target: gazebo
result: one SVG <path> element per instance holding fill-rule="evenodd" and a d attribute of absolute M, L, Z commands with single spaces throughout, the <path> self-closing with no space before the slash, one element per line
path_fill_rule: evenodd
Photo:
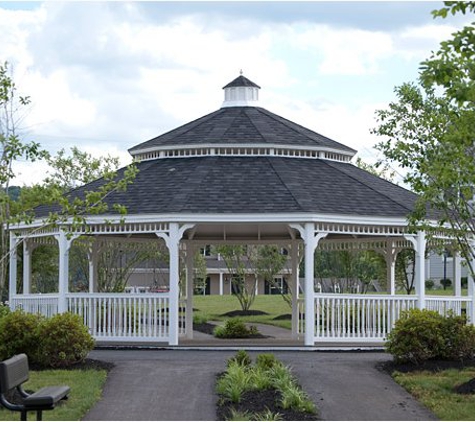
<path fill-rule="evenodd" d="M 427 244 L 425 232 L 409 232 L 407 217 L 416 202 L 416 194 L 362 170 L 349 162 L 356 151 L 260 107 L 258 102 L 259 86 L 241 75 L 224 87 L 225 99 L 220 109 L 134 147 L 128 151 L 138 162 L 138 176 L 125 192 L 114 192 L 105 199 L 109 204 L 120 203 L 129 210 L 125 217 L 114 214 L 88 216 L 84 227 L 78 228 L 66 223 L 53 227 L 43 227 L 43 220 L 54 207 L 38 207 L 34 223 L 15 226 L 10 233 L 12 249 L 10 264 L 10 307 L 48 315 L 68 311 L 80 314 L 96 340 L 179 344 L 181 337 L 192 337 L 193 253 L 198 246 L 227 243 L 289 245 L 292 262 L 292 329 L 294 338 L 303 337 L 306 347 L 323 342 L 350 342 L 355 343 L 382 342 L 403 310 L 416 307 L 435 309 L 441 312 L 451 309 L 459 314 L 466 309 L 471 322 L 474 322 L 473 299 L 473 283 L 469 283 L 469 296 L 461 296 L 459 266 L 455 269 L 456 295 L 447 297 L 428 297 L 425 292 L 425 255 Z M 169 253 L 169 292 L 134 294 L 126 293 L 100 293 L 96 291 L 97 246 L 101 239 L 113 239 L 117 241 L 152 240 L 165 245 Z M 302 243 L 305 263 L 313 262 L 315 250 L 376 250 L 385 256 L 387 266 L 388 294 L 324 294 L 315 291 L 314 265 L 305 265 L 303 283 L 299 283 L 299 247 Z M 59 248 L 58 292 L 49 294 L 31 293 L 31 257 L 36 245 L 56 241 Z M 72 243 L 81 237 L 88 237 L 91 241 L 89 256 L 89 293 L 68 293 L 69 253 Z M 395 295 L 395 261 L 397 253 L 404 248 L 413 248 L 415 252 L 416 295 Z M 179 286 L 180 252 L 186 256 L 187 283 L 185 288 Z M 100 186 L 104 181 L 98 180 L 71 193 L 71 198 Z M 20 240 L 23 245 L 23 275 L 18 277 L 17 250 Z M 17 278 L 22 278 L 22 292 L 17 292 Z"/>

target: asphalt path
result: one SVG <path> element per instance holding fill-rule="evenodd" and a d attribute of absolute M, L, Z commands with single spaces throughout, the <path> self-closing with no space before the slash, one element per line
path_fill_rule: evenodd
<path fill-rule="evenodd" d="M 225 370 L 225 363 L 236 351 L 147 349 L 149 350 L 93 350 L 89 357 L 114 363 L 115 367 L 111 370 L 104 389 L 102 398 L 83 420 L 170 420 L 216 420 L 216 407 L 217 396 L 214 390 L 216 375 Z M 416 401 L 387 374 L 376 369 L 377 363 L 389 360 L 391 355 L 378 352 L 273 351 L 276 357 L 291 367 L 303 388 L 318 407 L 321 420 L 391 420 L 395 421 L 412 420 L 437 420 L 430 412 Z M 259 352 L 250 352 L 254 358 Z"/>

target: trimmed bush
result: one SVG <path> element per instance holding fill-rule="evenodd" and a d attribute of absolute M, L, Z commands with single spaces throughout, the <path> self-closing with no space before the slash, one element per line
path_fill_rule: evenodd
<path fill-rule="evenodd" d="M 9 306 L 0 302 L 0 319 L 9 314 L 10 313 L 10 309 Z"/>
<path fill-rule="evenodd" d="M 445 343 L 440 355 L 440 358 L 450 360 L 461 360 L 474 358 L 475 354 L 475 327 L 472 325 L 467 325 L 467 315 L 457 316 L 450 314 L 446 317 L 441 319 L 441 325 Z"/>
<path fill-rule="evenodd" d="M 435 284 L 433 280 L 429 279 L 425 281 L 425 285 L 426 289 L 430 289 L 429 290 L 433 289 Z"/>
<path fill-rule="evenodd" d="M 38 327 L 38 333 L 41 340 L 41 344 L 38 350 L 37 360 L 42 366 L 56 368 L 63 368 L 84 361 L 88 354 L 93 348 L 95 343 L 79 316 L 68 313 L 62 313 L 41 321 Z"/>
<path fill-rule="evenodd" d="M 427 360 L 436 359 L 457 360 L 470 359 L 474 357 L 475 349 L 475 327 L 467 325 L 466 317 L 450 314 L 445 317 L 434 311 L 414 309 L 402 313 L 388 337 L 386 344 L 386 349 L 393 357 L 396 362 L 411 362 L 417 364 L 421 364 Z"/>
<path fill-rule="evenodd" d="M 452 283 L 451 279 L 445 278 L 446 279 L 441 279 L 440 282 L 444 289 L 445 290 L 452 285 Z"/>
<path fill-rule="evenodd" d="M 238 318 L 234 318 L 226 320 L 224 326 L 219 326 L 215 328 L 214 332 L 214 336 L 220 338 L 246 338 L 254 336 L 260 334 L 255 326 L 250 326 L 249 329 L 242 320 Z"/>
<path fill-rule="evenodd" d="M 463 288 L 467 288 L 468 284 L 468 277 L 461 277 L 461 287 Z"/>
<path fill-rule="evenodd" d="M 21 310 L 17 310 L 13 312 L 7 312 L 0 319 L 0 360 L 4 360 L 20 353 L 25 353 L 29 358 L 30 362 L 35 362 L 40 341 L 39 335 L 37 331 L 38 324 L 42 320 L 42 316 L 26 313 Z"/>

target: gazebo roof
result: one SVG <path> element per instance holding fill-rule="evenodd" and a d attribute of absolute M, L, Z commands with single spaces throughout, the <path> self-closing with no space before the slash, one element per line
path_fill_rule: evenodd
<path fill-rule="evenodd" d="M 258 86 L 241 75 L 225 87 L 225 100 L 221 109 L 136 146 L 128 150 L 134 157 L 142 160 L 138 165 L 139 172 L 133 184 L 124 192 L 112 192 L 105 200 L 110 204 L 118 203 L 127 207 L 129 216 L 161 215 L 240 215 L 244 214 L 279 215 L 326 215 L 357 216 L 405 219 L 414 207 L 417 196 L 411 192 L 354 166 L 348 162 L 356 151 L 348 147 L 260 107 L 239 105 L 248 102 L 254 104 L 257 100 Z M 81 197 L 88 191 L 96 189 L 103 183 L 101 179 L 70 192 L 71 198 Z M 44 206 L 36 208 L 36 216 L 41 217 L 56 209 Z"/>
<path fill-rule="evenodd" d="M 258 107 L 225 107 L 150 140 L 133 147 L 129 151 L 133 156 L 144 152 L 166 147 L 194 146 L 205 145 L 230 145 L 237 146 L 241 145 L 256 146 L 277 146 L 323 148 L 353 156 L 357 151 L 262 108 Z"/>
<path fill-rule="evenodd" d="M 133 184 L 129 186 L 126 192 L 114 192 L 105 199 L 109 204 L 118 203 L 127 206 L 129 215 L 146 214 L 212 214 L 216 213 L 229 214 L 258 213 L 264 214 L 295 213 L 330 214 L 390 217 L 406 217 L 413 207 L 416 195 L 383 179 L 377 177 L 351 164 L 318 159 L 302 159 L 278 157 L 215 157 L 171 158 L 145 161 L 138 164 L 139 172 Z M 98 187 L 102 179 L 71 192 L 73 197 Z M 45 216 L 51 207 L 38 207 L 37 216 Z"/>

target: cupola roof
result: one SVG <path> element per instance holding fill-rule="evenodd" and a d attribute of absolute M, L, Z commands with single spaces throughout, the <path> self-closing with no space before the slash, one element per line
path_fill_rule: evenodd
<path fill-rule="evenodd" d="M 320 158 L 348 162 L 356 154 L 355 150 L 258 106 L 258 91 L 260 87 L 241 74 L 223 88 L 225 92 L 225 99 L 220 109 L 133 147 L 128 151 L 135 158 L 141 160 L 176 157 L 185 157 L 214 155 L 265 156 L 276 156 L 303 158 Z"/>

